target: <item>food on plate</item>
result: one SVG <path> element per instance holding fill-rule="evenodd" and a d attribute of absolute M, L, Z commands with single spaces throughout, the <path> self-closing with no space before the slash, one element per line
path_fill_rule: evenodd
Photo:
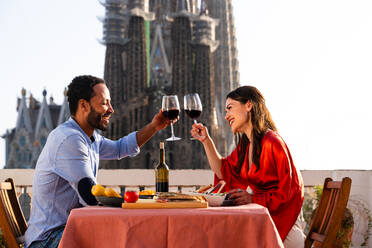
<path fill-rule="evenodd" d="M 93 185 L 91 189 L 91 194 L 92 192 L 93 196 L 105 196 L 105 188 L 99 184 L 95 184 L 97 185 Z"/>
<path fill-rule="evenodd" d="M 139 195 L 155 195 L 155 191 L 151 189 L 145 189 L 147 190 L 143 190 L 139 192 Z"/>
<path fill-rule="evenodd" d="M 105 191 L 105 196 L 107 197 L 122 198 L 120 194 L 117 193 L 114 189 L 110 188 L 106 188 Z"/>
<path fill-rule="evenodd" d="M 154 201 L 155 200 L 159 202 L 163 202 L 180 201 L 197 201 L 204 202 L 206 201 L 204 197 L 200 195 L 191 195 L 173 192 L 162 192 L 160 193 L 154 197 Z"/>
<path fill-rule="evenodd" d="M 198 193 L 202 193 L 206 191 L 212 187 L 212 184 L 211 184 L 201 187 L 197 190 L 195 191 Z"/>
<path fill-rule="evenodd" d="M 134 203 L 138 200 L 139 196 L 139 194 L 135 191 L 126 191 L 124 195 L 124 200 L 129 203 Z"/>

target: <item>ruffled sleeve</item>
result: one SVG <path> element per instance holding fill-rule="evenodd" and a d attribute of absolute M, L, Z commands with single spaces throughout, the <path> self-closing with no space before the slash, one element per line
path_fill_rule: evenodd
<path fill-rule="evenodd" d="M 221 170 L 222 178 L 226 183 L 226 184 L 223 191 L 226 192 L 232 190 L 230 189 L 239 188 L 245 190 L 247 187 L 247 181 L 243 178 L 240 175 L 237 171 L 238 157 L 241 148 L 239 144 L 232 153 L 228 156 L 222 159 L 221 164 Z M 215 174 L 215 184 L 220 180 Z M 243 166 L 246 166 L 246 163 L 244 161 Z"/>
<path fill-rule="evenodd" d="M 265 142 L 262 148 L 262 154 L 260 158 L 260 169 L 262 173 L 267 178 L 262 178 L 265 183 L 259 188 L 254 186 L 253 202 L 259 204 L 268 208 L 272 214 L 277 211 L 288 202 L 292 195 L 292 181 L 293 183 L 291 165 L 291 159 L 286 146 L 279 138 L 271 138 Z"/>

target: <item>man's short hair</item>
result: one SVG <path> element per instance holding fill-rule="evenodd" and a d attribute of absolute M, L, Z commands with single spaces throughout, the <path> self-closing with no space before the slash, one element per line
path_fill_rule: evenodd
<path fill-rule="evenodd" d="M 78 103 L 80 99 L 83 99 L 89 102 L 92 97 L 94 97 L 94 92 L 93 87 L 97 84 L 101 83 L 105 84 L 105 81 L 103 79 L 99 78 L 89 75 L 85 75 L 81 76 L 76 76 L 68 86 L 68 90 L 67 94 L 69 105 L 70 114 L 75 116 L 77 109 Z"/>

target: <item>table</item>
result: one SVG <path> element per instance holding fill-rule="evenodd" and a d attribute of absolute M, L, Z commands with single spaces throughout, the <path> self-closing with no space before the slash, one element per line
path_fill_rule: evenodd
<path fill-rule="evenodd" d="M 140 247 L 162 248 L 171 247 L 215 248 L 222 247 L 258 247 L 263 248 L 284 247 L 267 209 L 257 204 L 248 204 L 248 205 L 229 207 L 215 207 L 188 209 L 124 209 L 98 206 L 81 208 L 72 210 L 68 219 L 64 233 L 59 248 L 90 247 L 108 248 L 123 247 L 135 248 Z"/>

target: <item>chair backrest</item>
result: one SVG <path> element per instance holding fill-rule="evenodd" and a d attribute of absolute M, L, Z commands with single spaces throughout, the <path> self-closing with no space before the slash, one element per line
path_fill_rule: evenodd
<path fill-rule="evenodd" d="M 15 247 L 19 247 L 19 244 L 23 243 L 23 236 L 27 228 L 27 224 L 19 204 L 16 194 L 14 182 L 10 177 L 3 182 L 0 182 L 0 227 L 4 236 L 7 247 L 11 248 Z"/>
<path fill-rule="evenodd" d="M 314 217 L 311 223 L 310 229 L 305 241 L 305 248 L 316 247 L 332 247 L 333 243 L 336 239 L 337 233 L 341 225 L 342 220 L 347 204 L 350 192 L 352 179 L 346 177 L 339 181 L 334 181 L 330 178 L 326 178 L 324 183 L 322 195 Z"/>

